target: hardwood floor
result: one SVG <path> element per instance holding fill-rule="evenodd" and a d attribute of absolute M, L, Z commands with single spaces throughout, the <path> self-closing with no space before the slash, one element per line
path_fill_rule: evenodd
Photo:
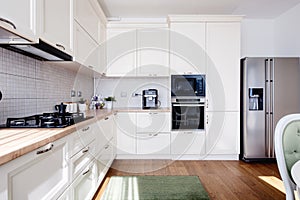
<path fill-rule="evenodd" d="M 115 160 L 107 175 L 105 180 L 94 199 L 99 200 L 111 176 L 145 175 L 194 175 L 198 176 L 209 195 L 211 200 L 284 200 L 286 195 L 259 177 L 263 176 L 267 179 L 270 179 L 272 183 L 276 184 L 280 178 L 276 163 L 269 163 L 265 164 L 253 163 L 249 164 L 241 161 L 181 161 L 159 160 Z"/>

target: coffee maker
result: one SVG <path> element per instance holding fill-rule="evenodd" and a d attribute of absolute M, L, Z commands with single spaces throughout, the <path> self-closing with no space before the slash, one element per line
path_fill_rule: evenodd
<path fill-rule="evenodd" d="M 146 89 L 148 90 L 143 90 L 142 95 L 142 108 L 145 109 L 155 109 L 159 107 L 158 92 L 158 90 L 156 89 Z"/>

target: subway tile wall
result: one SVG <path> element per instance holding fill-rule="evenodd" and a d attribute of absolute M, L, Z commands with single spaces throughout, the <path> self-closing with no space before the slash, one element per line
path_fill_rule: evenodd
<path fill-rule="evenodd" d="M 3 96 L 0 102 L 0 124 L 4 124 L 7 117 L 19 117 L 46 112 L 54 112 L 54 105 L 64 102 L 77 101 L 81 97 L 73 97 L 72 99 L 70 93 L 73 88 L 76 92 L 76 96 L 78 91 L 82 91 L 82 97 L 86 99 L 90 99 L 93 93 L 93 78 L 87 76 L 69 68 L 65 68 L 60 65 L 56 65 L 55 62 L 49 63 L 40 61 L 2 48 L 0 48 L 0 90 Z"/>

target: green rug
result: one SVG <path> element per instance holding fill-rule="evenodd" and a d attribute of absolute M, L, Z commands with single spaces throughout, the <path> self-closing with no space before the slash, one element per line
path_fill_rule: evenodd
<path fill-rule="evenodd" d="M 200 182 L 199 178 L 196 176 L 112 176 L 102 196 L 101 200 L 209 200 L 209 197 L 207 193 Z"/>

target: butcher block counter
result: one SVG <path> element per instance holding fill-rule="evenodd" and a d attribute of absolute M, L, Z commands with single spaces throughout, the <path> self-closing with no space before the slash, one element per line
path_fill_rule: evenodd
<path fill-rule="evenodd" d="M 25 154 L 57 140 L 72 133 L 81 128 L 85 126 L 93 123 L 117 112 L 169 112 L 171 108 L 161 108 L 153 110 L 144 110 L 140 108 L 116 108 L 118 109 L 110 110 L 104 109 L 94 110 L 86 112 L 87 117 L 93 116 L 94 117 L 71 126 L 64 128 L 0 128 L 0 164 L 1 165 Z"/>

